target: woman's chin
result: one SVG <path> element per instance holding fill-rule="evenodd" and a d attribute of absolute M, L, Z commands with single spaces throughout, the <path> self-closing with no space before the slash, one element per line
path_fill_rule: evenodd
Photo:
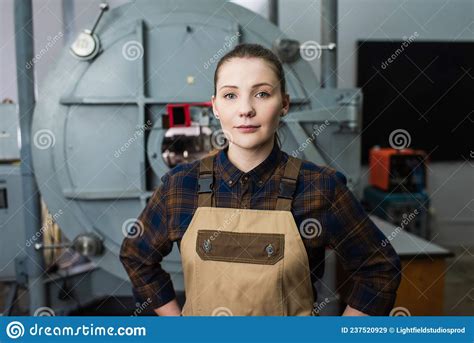
<path fill-rule="evenodd" d="M 261 137 L 251 137 L 247 135 L 243 137 L 233 137 L 235 138 L 233 142 L 230 144 L 233 144 L 243 149 L 255 150 L 256 149 L 260 147 L 271 138 L 266 139 Z"/>

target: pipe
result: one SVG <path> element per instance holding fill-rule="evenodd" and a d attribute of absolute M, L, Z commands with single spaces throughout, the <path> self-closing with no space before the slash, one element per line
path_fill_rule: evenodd
<path fill-rule="evenodd" d="M 25 234 L 27 238 L 36 237 L 41 227 L 41 209 L 38 189 L 33 171 L 31 147 L 31 124 L 35 104 L 34 81 L 34 63 L 32 63 L 34 55 L 33 22 L 32 0 L 15 0 L 14 7 L 17 74 L 19 118 L 21 134 L 21 148 L 20 153 L 21 159 L 20 168 L 22 177 L 24 205 Z M 44 260 L 42 251 L 36 251 L 32 245 L 26 247 L 26 252 L 28 256 L 28 288 L 30 300 L 30 315 L 40 307 L 45 306 L 46 290 L 42 275 L 44 271 Z M 41 233 L 38 239 L 42 240 Z"/>
<path fill-rule="evenodd" d="M 338 14 L 337 12 L 338 0 L 322 0 L 321 5 L 321 38 L 323 46 L 330 46 L 331 44 L 335 44 L 335 49 L 322 49 L 321 56 L 321 88 L 337 88 L 337 20 Z"/>
<path fill-rule="evenodd" d="M 72 43 L 73 37 L 75 24 L 75 20 L 74 13 L 75 13 L 74 4 L 73 0 L 62 0 L 61 4 L 62 4 L 63 29 L 64 35 L 64 44 L 68 46 Z"/>
<path fill-rule="evenodd" d="M 269 21 L 273 23 L 276 27 L 277 26 L 279 25 L 278 18 L 279 13 L 278 8 L 278 0 L 269 0 L 268 4 L 269 8 Z"/>

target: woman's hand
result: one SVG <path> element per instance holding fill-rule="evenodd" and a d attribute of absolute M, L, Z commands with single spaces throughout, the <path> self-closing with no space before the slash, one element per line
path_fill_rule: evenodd
<path fill-rule="evenodd" d="M 178 303 L 176 299 L 173 299 L 173 300 L 160 307 L 156 309 L 154 309 L 154 312 L 159 316 L 181 316 L 181 310 Z"/>
<path fill-rule="evenodd" d="M 368 315 L 351 307 L 348 305 L 347 305 L 345 310 L 342 316 L 368 316 Z"/>

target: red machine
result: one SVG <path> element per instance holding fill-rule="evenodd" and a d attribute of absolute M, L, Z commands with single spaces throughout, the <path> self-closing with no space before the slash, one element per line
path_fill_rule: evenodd
<path fill-rule="evenodd" d="M 176 127 L 187 127 L 191 126 L 191 120 L 190 107 L 193 106 L 210 107 L 212 103 L 208 102 L 204 102 L 200 103 L 193 103 L 171 104 L 167 104 L 167 110 L 169 121 L 169 128 Z"/>

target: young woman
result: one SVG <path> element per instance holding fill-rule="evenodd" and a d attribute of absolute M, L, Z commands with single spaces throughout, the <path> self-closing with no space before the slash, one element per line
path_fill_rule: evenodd
<path fill-rule="evenodd" d="M 221 58 L 216 68 L 214 80 L 213 111 L 230 143 L 226 148 L 192 163 L 178 165 L 162 177 L 163 184 L 157 189 L 138 219 L 144 229 L 141 237 L 125 238 L 121 250 L 120 258 L 131 280 L 136 300 L 149 303 L 159 316 L 189 315 L 312 315 L 317 293 L 312 285 L 323 275 L 325 247 L 332 247 L 351 276 L 351 291 L 346 299 L 347 307 L 342 315 L 387 315 L 393 306 L 400 281 L 400 260 L 390 244 L 381 244 L 385 237 L 369 218 L 346 185 L 345 175 L 333 169 L 290 156 L 280 149 L 277 132 L 281 118 L 288 113 L 290 100 L 285 88 L 285 79 L 281 63 L 270 50 L 255 44 L 241 44 Z M 160 262 L 170 251 L 175 240 L 179 246 L 182 259 L 186 298 L 184 306 L 180 309 L 169 274 L 161 268 Z"/>

